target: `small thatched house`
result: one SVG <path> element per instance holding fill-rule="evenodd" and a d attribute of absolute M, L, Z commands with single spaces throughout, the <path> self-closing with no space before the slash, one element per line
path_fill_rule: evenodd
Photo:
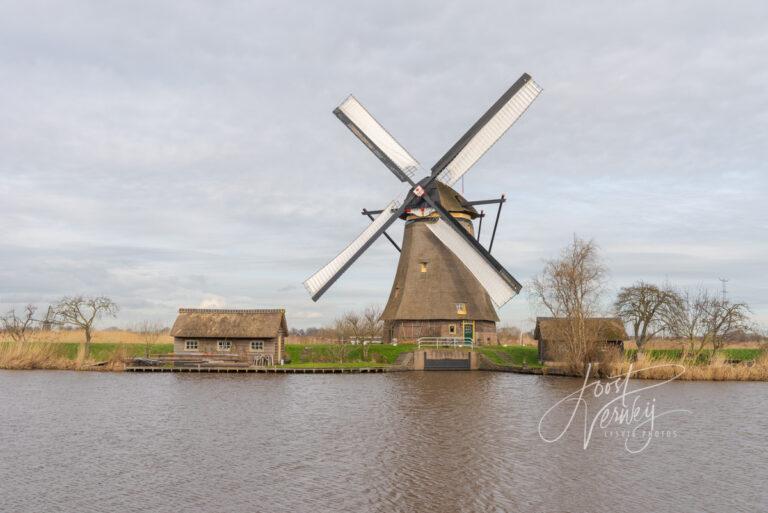
<path fill-rule="evenodd" d="M 568 319 L 547 317 L 537 317 L 534 338 L 538 343 L 538 357 L 540 362 L 560 362 L 564 360 L 562 354 L 564 343 L 573 327 Z M 624 325 L 619 318 L 590 318 L 585 320 L 584 331 L 598 343 L 598 349 L 609 347 L 616 347 L 623 353 L 624 347 L 623 342 L 628 338 Z"/>
<path fill-rule="evenodd" d="M 284 309 L 199 309 L 181 308 L 172 328 L 170 334 L 174 339 L 174 354 L 203 355 L 217 354 L 224 355 L 237 355 L 243 360 L 255 362 L 269 360 L 273 363 L 279 363 L 285 356 L 285 341 L 288 331 Z"/>

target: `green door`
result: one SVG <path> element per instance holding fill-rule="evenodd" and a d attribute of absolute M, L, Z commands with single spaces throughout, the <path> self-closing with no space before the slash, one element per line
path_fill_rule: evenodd
<path fill-rule="evenodd" d="M 466 344 L 470 344 L 474 342 L 474 321 L 468 321 L 470 322 L 465 321 L 463 324 L 464 338 Z"/>

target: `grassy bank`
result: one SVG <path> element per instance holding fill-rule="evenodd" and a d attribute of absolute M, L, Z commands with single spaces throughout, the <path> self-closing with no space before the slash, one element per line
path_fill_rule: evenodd
<path fill-rule="evenodd" d="M 707 350 L 694 361 L 685 357 L 680 349 L 654 348 L 637 354 L 635 349 L 628 349 L 624 355 L 602 363 L 604 373 L 618 375 L 628 371 L 630 363 L 636 372 L 633 377 L 648 379 L 667 379 L 677 372 L 675 365 L 683 365 L 687 371 L 677 379 L 686 380 L 735 380 L 768 381 L 768 353 L 756 348 L 726 348 L 713 355 Z M 91 345 L 91 352 L 88 358 L 82 358 L 80 342 L 75 341 L 37 341 L 22 343 L 0 341 L 0 369 L 82 369 L 121 370 L 125 360 L 146 355 L 145 343 L 124 343 L 119 340 L 111 342 L 96 342 Z M 285 349 L 290 361 L 286 366 L 292 368 L 328 367 L 333 368 L 385 367 L 393 364 L 401 354 L 415 350 L 415 344 L 390 345 L 374 344 L 368 346 L 328 344 L 288 344 Z M 539 368 L 536 346 L 511 345 L 507 346 L 483 346 L 475 348 L 493 363 L 504 366 Z M 149 346 L 149 354 L 167 354 L 173 352 L 173 343 L 164 342 Z"/>
<path fill-rule="evenodd" d="M 317 367 L 328 366 L 348 366 L 352 367 L 371 366 L 383 366 L 393 364 L 401 353 L 414 351 L 416 346 L 412 344 L 406 344 L 395 346 L 383 344 L 371 344 L 365 348 L 361 345 L 315 344 L 310 345 L 286 344 L 286 350 L 291 366 Z"/>
<path fill-rule="evenodd" d="M 533 367 L 542 367 L 538 360 L 538 351 L 537 347 L 533 346 L 511 345 L 513 346 L 481 346 L 476 349 L 493 362 L 499 365 L 526 366 Z"/>
<path fill-rule="evenodd" d="M 141 357 L 145 356 L 146 348 L 144 344 L 99 343 L 98 343 L 91 344 L 91 360 L 96 361 L 105 361 L 110 359 L 118 353 L 123 353 L 126 358 Z M 70 359 L 77 359 L 80 344 L 67 342 L 57 344 L 60 350 L 61 354 Z M 166 344 L 151 344 L 149 348 L 150 354 L 167 354 L 173 352 L 173 343 Z"/>

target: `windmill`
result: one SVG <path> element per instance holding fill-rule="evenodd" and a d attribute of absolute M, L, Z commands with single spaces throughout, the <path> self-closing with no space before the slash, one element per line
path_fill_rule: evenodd
<path fill-rule="evenodd" d="M 401 252 L 393 287 L 381 318 L 385 321 L 385 339 L 412 340 L 421 337 L 462 337 L 480 343 L 494 343 L 497 315 L 494 307 L 500 308 L 520 291 L 522 285 L 490 254 L 498 222 L 498 212 L 489 248 L 483 247 L 474 235 L 473 220 L 482 217 L 473 206 L 497 203 L 499 211 L 506 198 L 469 202 L 452 188 L 502 135 L 520 118 L 542 90 L 528 74 L 523 74 L 448 151 L 428 172 L 392 137 L 354 97 L 350 95 L 333 113 L 353 132 L 400 181 L 409 184 L 402 197 L 390 201 L 382 210 L 362 210 L 373 222 L 332 260 L 303 283 L 316 302 L 338 279 L 382 234 Z M 385 232 L 398 219 L 406 220 L 402 248 Z"/>

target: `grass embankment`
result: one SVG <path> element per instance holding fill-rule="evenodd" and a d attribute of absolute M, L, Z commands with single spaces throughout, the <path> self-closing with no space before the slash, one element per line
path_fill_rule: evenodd
<path fill-rule="evenodd" d="M 90 359 L 97 361 L 104 361 L 109 360 L 116 354 L 122 352 L 126 358 L 141 357 L 145 356 L 147 347 L 143 344 L 100 343 L 99 343 L 91 344 Z M 66 342 L 57 344 L 60 348 L 61 353 L 66 357 L 70 359 L 78 358 L 79 344 Z M 173 343 L 168 344 L 151 344 L 149 348 L 150 354 L 167 354 L 173 352 Z"/>
<path fill-rule="evenodd" d="M 542 367 L 538 360 L 538 351 L 537 347 L 517 345 L 511 346 L 481 346 L 476 349 L 487 357 L 494 363 L 500 365 L 504 365 L 536 367 Z"/>
<path fill-rule="evenodd" d="M 414 350 L 416 346 L 412 344 L 404 344 L 395 346 L 383 344 L 370 344 L 365 348 L 361 345 L 316 344 L 308 345 L 286 344 L 286 352 L 290 360 L 286 367 L 304 368 L 313 367 L 354 368 L 392 365 L 400 354 Z"/>

